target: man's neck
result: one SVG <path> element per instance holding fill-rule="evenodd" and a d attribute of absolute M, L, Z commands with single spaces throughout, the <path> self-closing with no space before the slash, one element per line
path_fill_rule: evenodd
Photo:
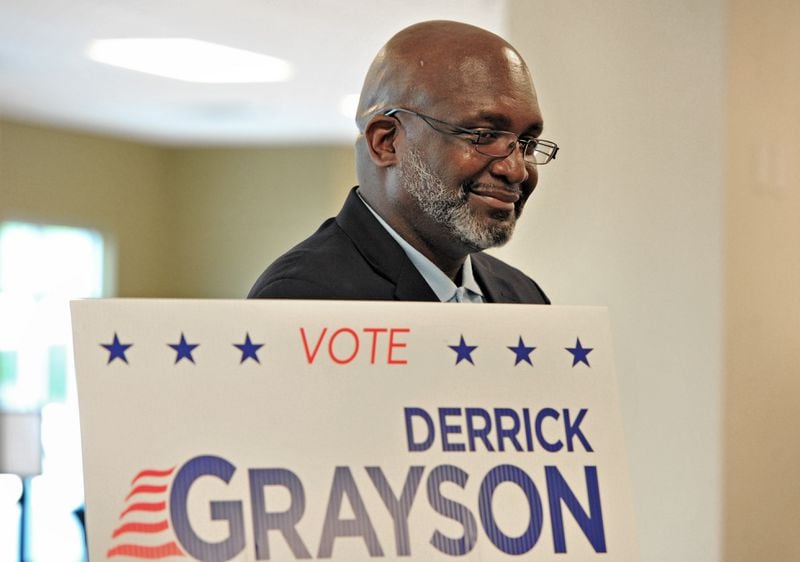
<path fill-rule="evenodd" d="M 373 196 L 366 189 L 359 189 L 358 194 L 371 208 L 377 214 L 401 237 L 410 245 L 427 258 L 452 280 L 456 283 L 469 252 L 460 250 L 455 252 L 447 250 L 448 245 L 453 245 L 450 240 L 429 240 L 422 237 L 417 229 L 411 227 L 408 221 L 399 220 L 383 210 L 382 205 L 383 201 Z"/>
<path fill-rule="evenodd" d="M 373 197 L 367 189 L 359 188 L 358 195 L 370 208 L 404 240 L 421 254 L 427 258 L 456 284 L 460 276 L 462 268 L 469 252 L 465 250 L 454 252 L 446 249 L 448 245 L 444 239 L 440 245 L 437 240 L 428 240 L 421 237 L 418 231 L 402 221 L 392 220 L 392 216 L 382 208 L 384 202 L 382 198 Z"/>
<path fill-rule="evenodd" d="M 435 254 L 432 252 L 427 252 L 415 245 L 418 250 L 429 259 L 451 279 L 458 285 L 461 271 L 465 261 L 466 255 L 451 259 L 443 256 L 442 254 Z"/>

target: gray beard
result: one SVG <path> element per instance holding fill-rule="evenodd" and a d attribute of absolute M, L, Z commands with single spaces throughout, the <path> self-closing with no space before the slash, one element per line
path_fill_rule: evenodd
<path fill-rule="evenodd" d="M 515 217 L 502 223 L 483 224 L 470 207 L 468 201 L 469 194 L 463 185 L 456 189 L 447 186 L 443 181 L 425 162 L 417 150 L 411 149 L 399 165 L 399 173 L 405 188 L 417 203 L 421 211 L 438 224 L 445 226 L 454 238 L 476 251 L 503 245 L 511 238 L 515 224 Z"/>

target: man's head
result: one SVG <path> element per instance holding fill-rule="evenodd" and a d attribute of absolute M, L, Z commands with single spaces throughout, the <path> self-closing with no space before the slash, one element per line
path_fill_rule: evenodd
<path fill-rule="evenodd" d="M 530 74 L 522 58 L 505 40 L 483 29 L 457 22 L 433 21 L 414 25 L 393 36 L 378 54 L 366 75 L 356 118 L 361 134 L 357 144 L 357 171 L 362 194 L 393 228 L 434 262 L 462 259 L 467 253 L 504 243 L 511 235 L 516 220 L 537 182 L 537 168 L 524 160 L 520 148 L 505 156 L 491 156 L 492 151 L 473 143 L 474 137 L 457 129 L 506 130 L 524 139 L 538 137 L 542 128 L 542 119 Z"/>

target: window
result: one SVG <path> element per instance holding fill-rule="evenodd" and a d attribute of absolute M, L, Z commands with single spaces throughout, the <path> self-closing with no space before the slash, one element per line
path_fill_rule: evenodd
<path fill-rule="evenodd" d="M 71 348 L 70 299 L 103 296 L 103 239 L 97 232 L 87 229 L 12 222 L 0 223 L 0 410 L 12 412 L 41 412 L 42 474 L 31 478 L 27 486 L 27 508 L 25 550 L 28 561 L 58 560 L 68 562 L 84 560 L 85 552 L 82 531 L 73 511 L 83 505 L 83 490 L 77 405 Z M 20 479 L 10 475 L 0 475 L 0 560 L 16 560 L 18 553 Z"/>

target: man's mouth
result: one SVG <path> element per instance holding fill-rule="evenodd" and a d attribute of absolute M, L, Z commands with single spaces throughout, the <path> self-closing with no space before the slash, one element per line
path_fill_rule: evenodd
<path fill-rule="evenodd" d="M 500 186 L 496 186 L 479 184 L 477 185 L 469 185 L 465 186 L 465 192 L 470 195 L 477 197 L 486 205 L 499 210 L 514 211 L 517 203 L 521 197 L 520 191 Z"/>

